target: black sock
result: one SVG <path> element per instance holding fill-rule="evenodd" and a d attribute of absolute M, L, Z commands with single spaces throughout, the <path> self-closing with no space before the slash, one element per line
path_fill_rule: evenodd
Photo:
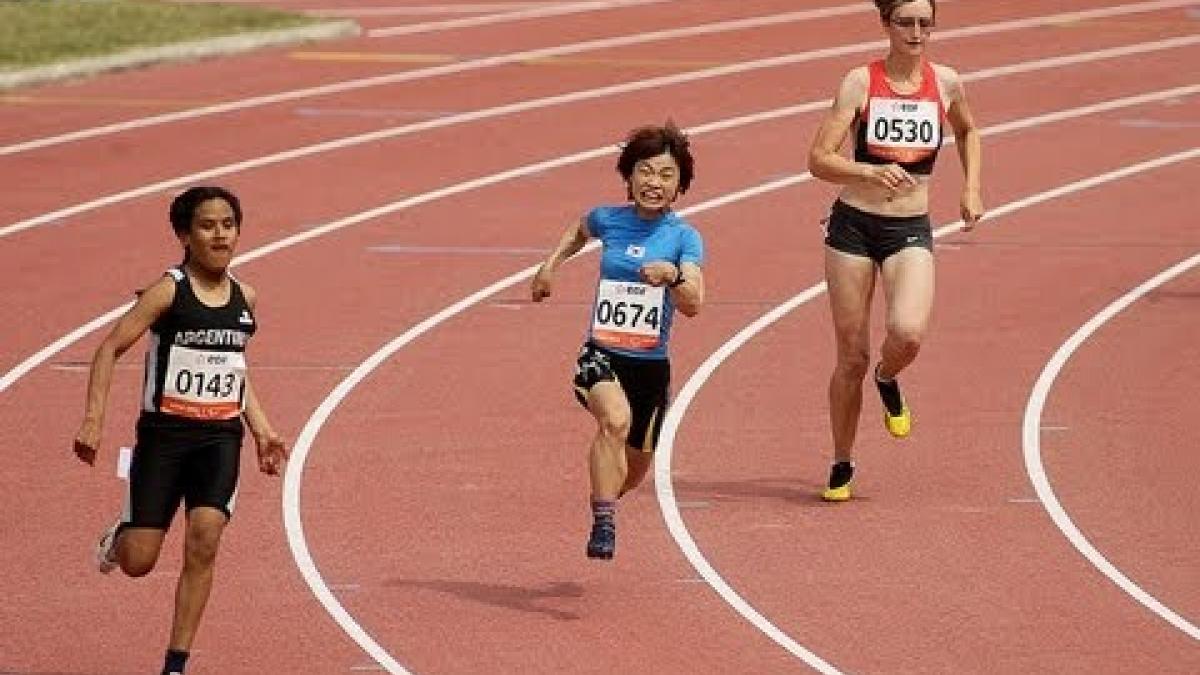
<path fill-rule="evenodd" d="M 162 675 L 170 675 L 170 673 L 183 673 L 190 652 L 180 650 L 168 649 L 166 652 Z"/>
<path fill-rule="evenodd" d="M 832 464 L 828 485 L 828 489 L 836 489 L 845 486 L 851 481 L 854 470 L 854 464 L 850 461 L 839 461 Z"/>
<path fill-rule="evenodd" d="M 900 392 L 898 383 L 894 377 L 888 380 L 883 380 L 879 378 L 877 365 L 875 372 L 874 379 L 882 401 L 889 414 L 894 417 L 902 414 L 904 406 L 903 399 Z"/>

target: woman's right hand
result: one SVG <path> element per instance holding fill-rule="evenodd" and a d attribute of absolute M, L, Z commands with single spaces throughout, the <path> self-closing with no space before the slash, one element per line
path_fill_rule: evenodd
<path fill-rule="evenodd" d="M 531 296 L 533 302 L 540 302 L 545 298 L 551 295 L 553 280 L 553 271 L 547 264 L 543 264 L 534 276 L 531 283 Z"/>
<path fill-rule="evenodd" d="M 86 419 L 82 425 L 74 440 L 73 447 L 74 452 L 80 460 L 89 465 L 94 465 L 100 441 L 100 423 Z"/>
<path fill-rule="evenodd" d="M 917 186 L 917 180 L 903 168 L 893 163 L 884 165 L 867 165 L 862 178 L 868 184 L 888 190 L 893 193 Z"/>

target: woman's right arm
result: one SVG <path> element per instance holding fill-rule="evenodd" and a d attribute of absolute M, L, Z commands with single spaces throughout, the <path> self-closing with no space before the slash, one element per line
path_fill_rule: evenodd
<path fill-rule="evenodd" d="M 95 461 L 106 413 L 106 404 L 115 363 L 170 306 L 173 300 L 175 284 L 171 278 L 165 276 L 141 294 L 132 308 L 120 319 L 96 351 L 91 364 L 85 409 L 83 421 L 74 442 L 74 450 L 80 460 L 92 465 Z"/>
<path fill-rule="evenodd" d="M 895 164 L 878 165 L 858 163 L 841 155 L 840 151 L 853 126 L 857 111 L 864 105 L 867 96 L 868 76 L 866 67 L 859 67 L 849 72 L 842 81 L 831 109 L 819 128 L 810 149 L 808 165 L 810 173 L 816 178 L 841 185 L 857 183 L 867 184 L 895 191 L 906 186 L 915 185 L 915 180 L 903 169 Z"/>
<path fill-rule="evenodd" d="M 539 302 L 551 294 L 554 273 L 561 264 L 572 256 L 579 252 L 591 237 L 585 217 L 566 227 L 557 244 L 534 276 L 531 285 L 532 301 Z"/>

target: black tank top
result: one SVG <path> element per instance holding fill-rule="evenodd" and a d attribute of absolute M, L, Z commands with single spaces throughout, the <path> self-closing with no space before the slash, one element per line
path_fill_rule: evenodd
<path fill-rule="evenodd" d="M 171 268 L 166 272 L 175 282 L 174 298 L 170 307 L 150 326 L 150 339 L 146 355 L 142 413 L 142 421 L 198 423 L 207 426 L 241 428 L 240 416 L 243 411 L 246 367 L 244 353 L 246 344 L 255 331 L 256 323 L 239 283 L 231 277 L 230 298 L 223 307 L 209 307 L 197 298 L 190 280 L 181 268 Z"/>

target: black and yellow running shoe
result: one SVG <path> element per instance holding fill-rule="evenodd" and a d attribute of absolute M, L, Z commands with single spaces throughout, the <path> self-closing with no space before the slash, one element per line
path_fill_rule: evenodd
<path fill-rule="evenodd" d="M 821 493 L 822 500 L 834 502 L 843 502 L 851 499 L 851 486 L 854 469 L 853 463 L 848 461 L 834 463 L 831 468 L 829 480 L 826 489 Z"/>
<path fill-rule="evenodd" d="M 895 378 L 888 380 L 883 380 L 878 377 L 878 365 L 875 371 L 874 380 L 884 407 L 883 416 L 884 426 L 893 437 L 900 439 L 906 438 L 910 434 L 912 425 L 912 414 L 901 393 L 898 382 Z"/>

